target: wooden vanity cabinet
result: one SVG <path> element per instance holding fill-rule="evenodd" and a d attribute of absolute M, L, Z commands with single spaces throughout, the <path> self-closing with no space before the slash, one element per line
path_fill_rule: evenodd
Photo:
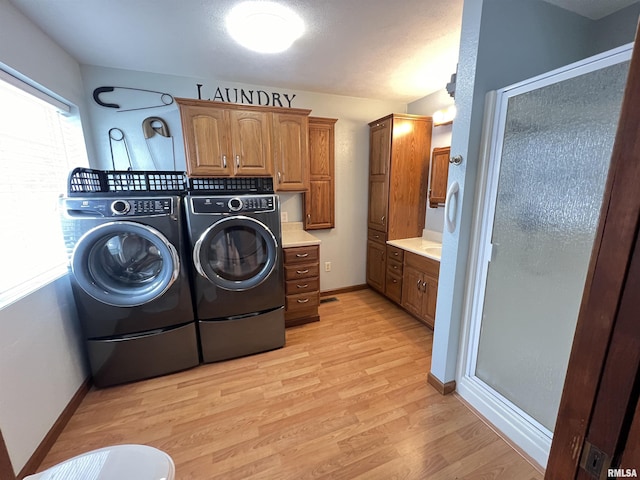
<path fill-rule="evenodd" d="M 320 286 L 319 285 L 319 245 L 288 247 L 283 249 L 284 257 L 285 281 L 285 326 L 288 327 L 318 321 L 319 317 L 318 311 Z"/>
<path fill-rule="evenodd" d="M 432 123 L 431 117 L 403 114 L 392 114 L 370 123 L 368 226 L 369 230 L 379 232 L 387 240 L 417 237 L 421 236 L 425 221 L 428 176 Z M 367 284 L 384 294 L 386 281 L 386 267 L 385 260 L 386 246 L 380 247 L 371 241 L 370 234 L 367 243 Z M 378 280 L 381 271 L 383 280 Z M 380 258 L 383 264 L 379 265 Z"/>
<path fill-rule="evenodd" d="M 448 179 L 448 173 L 450 153 L 450 147 L 443 147 L 441 148 L 434 148 L 432 153 L 430 179 L 429 196 L 429 205 L 432 209 L 445 204 Z"/>
<path fill-rule="evenodd" d="M 436 260 L 409 252 L 405 252 L 404 256 L 402 301 L 401 305 L 421 321 L 430 327 L 434 329 L 438 281 L 440 263 Z"/>
<path fill-rule="evenodd" d="M 335 143 L 334 126 L 338 119 L 315 117 L 309 117 L 309 190 L 303 194 L 304 216 L 304 230 L 335 228 L 335 158 Z"/>

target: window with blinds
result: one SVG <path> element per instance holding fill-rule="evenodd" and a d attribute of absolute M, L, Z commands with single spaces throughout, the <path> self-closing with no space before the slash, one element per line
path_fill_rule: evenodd
<path fill-rule="evenodd" d="M 1 308 L 32 292 L 65 273 L 67 264 L 57 208 L 58 197 L 65 192 L 67 175 L 74 166 L 88 166 L 85 146 L 78 114 L 71 113 L 71 108 L 26 84 L 0 71 L 0 187 L 0 300 Z"/>

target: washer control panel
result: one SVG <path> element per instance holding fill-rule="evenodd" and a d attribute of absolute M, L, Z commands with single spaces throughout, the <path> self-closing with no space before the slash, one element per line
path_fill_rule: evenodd
<path fill-rule="evenodd" d="M 242 196 L 194 196 L 190 197 L 190 204 L 193 212 L 197 214 L 226 214 L 248 212 L 271 212 L 275 210 L 276 202 L 275 195 L 246 195 Z"/>
<path fill-rule="evenodd" d="M 73 216 L 126 217 L 137 217 L 148 216 L 169 215 L 173 213 L 173 198 L 161 197 L 156 198 L 76 198 L 69 198 L 65 200 L 64 207 L 68 214 Z"/>

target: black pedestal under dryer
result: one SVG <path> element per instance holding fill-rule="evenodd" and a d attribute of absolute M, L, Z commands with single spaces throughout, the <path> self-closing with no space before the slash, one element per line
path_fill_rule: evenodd
<path fill-rule="evenodd" d="M 284 278 L 281 245 L 281 231 L 279 197 L 273 193 L 273 184 L 270 178 L 218 178 L 214 179 L 190 179 L 190 191 L 185 200 L 186 216 L 193 258 L 193 292 L 203 362 L 213 362 L 252 354 L 282 347 L 285 343 L 284 304 Z"/>
<path fill-rule="evenodd" d="M 103 387 L 158 376 L 199 365 L 197 333 L 191 297 L 188 269 L 181 257 L 185 250 L 182 198 L 179 187 L 171 183 L 185 175 L 180 173 L 105 172 L 78 169 L 71 174 L 69 196 L 60 200 L 60 208 L 65 241 L 70 260 L 71 282 L 81 325 L 84 333 L 94 385 Z M 151 179 L 164 175 L 167 179 L 155 189 L 146 184 Z M 105 186 L 104 177 L 117 178 L 110 187 Z M 86 178 L 96 180 L 92 188 Z M 142 184 L 134 178 L 143 178 Z"/>

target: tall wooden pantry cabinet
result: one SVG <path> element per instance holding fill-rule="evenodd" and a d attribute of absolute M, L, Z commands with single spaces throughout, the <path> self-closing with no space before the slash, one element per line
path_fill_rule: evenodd
<path fill-rule="evenodd" d="M 386 295 L 386 241 L 405 238 L 421 237 L 425 222 L 429 161 L 431 146 L 432 117 L 403 114 L 392 114 L 370 123 L 369 199 L 368 210 L 367 269 L 366 278 L 368 285 Z"/>

